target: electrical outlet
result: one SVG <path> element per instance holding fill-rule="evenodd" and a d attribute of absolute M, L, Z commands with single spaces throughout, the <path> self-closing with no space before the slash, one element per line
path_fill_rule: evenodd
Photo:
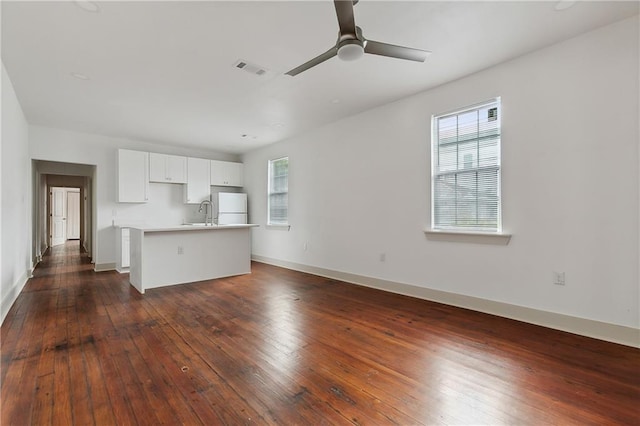
<path fill-rule="evenodd" d="M 184 254 L 184 250 L 183 246 L 178 246 L 177 249 L 177 253 L 178 255 L 182 255 Z"/>
<path fill-rule="evenodd" d="M 563 286 L 566 284 L 565 279 L 565 272 L 555 272 L 554 270 L 553 275 L 553 284 L 557 285 L 561 285 Z"/>
<path fill-rule="evenodd" d="M 303 245 L 303 250 L 306 251 L 307 251 L 308 247 L 308 243 L 306 241 Z"/>

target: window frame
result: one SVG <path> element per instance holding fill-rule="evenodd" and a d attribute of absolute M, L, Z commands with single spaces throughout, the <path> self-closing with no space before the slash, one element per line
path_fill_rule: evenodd
<path fill-rule="evenodd" d="M 284 156 L 274 159 L 268 160 L 268 167 L 267 190 L 267 226 L 276 227 L 289 227 L 289 205 L 288 201 L 289 189 L 289 175 L 290 177 L 289 168 L 289 156 Z M 273 221 L 271 215 L 271 199 L 273 194 L 277 193 L 272 191 L 273 165 L 279 161 L 287 159 L 287 189 L 286 193 L 287 203 L 287 213 L 285 221 Z"/>
<path fill-rule="evenodd" d="M 426 232 L 430 234 L 438 234 L 442 235 L 461 234 L 477 236 L 504 236 L 510 238 L 510 234 L 503 233 L 502 209 L 503 200 L 502 195 L 502 104 L 501 97 L 496 97 L 484 101 L 446 112 L 431 115 L 431 190 L 430 228 Z M 497 175 L 496 193 L 497 197 L 497 225 L 495 229 L 483 227 L 449 226 L 436 226 L 436 180 L 439 176 L 463 173 L 467 173 L 471 170 L 481 171 L 488 169 L 496 169 Z M 440 119 L 479 110 L 495 104 L 498 110 L 499 129 L 497 145 L 497 165 L 479 167 L 479 157 L 476 161 L 476 167 L 459 169 L 455 171 L 439 172 L 439 153 L 440 145 L 438 124 Z"/>

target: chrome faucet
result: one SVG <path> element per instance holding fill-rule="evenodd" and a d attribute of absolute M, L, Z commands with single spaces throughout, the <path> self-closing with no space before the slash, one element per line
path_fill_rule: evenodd
<path fill-rule="evenodd" d="M 210 200 L 205 200 L 200 203 L 198 211 L 202 212 L 204 208 L 205 216 L 205 227 L 207 224 L 207 218 L 209 214 L 209 210 L 211 210 L 211 221 L 210 226 L 213 226 L 213 204 Z"/>

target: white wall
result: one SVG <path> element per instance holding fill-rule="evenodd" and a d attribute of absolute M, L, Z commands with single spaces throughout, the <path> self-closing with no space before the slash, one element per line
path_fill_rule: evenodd
<path fill-rule="evenodd" d="M 197 212 L 197 206 L 183 205 L 183 185 L 151 183 L 149 202 L 144 204 L 116 203 L 116 151 L 120 148 L 224 160 L 237 160 L 235 156 L 214 152 L 174 147 L 116 138 L 31 125 L 29 129 L 29 140 L 31 159 L 96 165 L 96 174 L 93 186 L 95 206 L 94 211 L 96 233 L 95 238 L 95 253 L 94 260 L 97 269 L 114 268 L 116 257 L 116 241 L 114 224 L 148 224 L 153 225 L 182 223 L 184 218 L 195 217 L 201 219 Z"/>
<path fill-rule="evenodd" d="M 0 313 L 2 322 L 9 309 L 26 282 L 31 270 L 30 252 L 31 242 L 31 180 L 30 163 L 28 155 L 28 125 L 10 79 L 2 64 L 1 96 L 2 100 L 1 159 L 1 204 L 0 233 L 1 237 L 0 268 L 1 280 L 0 285 L 1 307 Z"/>
<path fill-rule="evenodd" d="M 253 254 L 272 259 L 370 277 L 630 327 L 639 328 L 639 141 L 638 118 L 639 70 L 638 17 L 605 27 L 420 94 L 345 119 L 300 136 L 244 155 L 245 184 L 250 196 L 250 222 L 266 225 L 267 160 L 287 155 L 290 159 L 290 231 L 256 228 L 253 234 Z M 502 96 L 503 126 L 503 220 L 505 231 L 514 234 L 509 245 L 503 246 L 427 240 L 423 231 L 430 221 L 430 116 Z M 552 285 L 552 271 L 566 271 L 566 286 Z M 379 261 L 381 252 L 386 254 L 386 262 Z"/>

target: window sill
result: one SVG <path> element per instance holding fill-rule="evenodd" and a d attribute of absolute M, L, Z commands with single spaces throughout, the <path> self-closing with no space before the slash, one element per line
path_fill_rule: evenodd
<path fill-rule="evenodd" d="M 457 242 L 483 244 L 498 245 L 508 245 L 512 235 L 504 233 L 491 233 L 467 231 L 452 231 L 444 230 L 427 229 L 424 231 L 428 240 L 439 241 Z"/>
<path fill-rule="evenodd" d="M 289 231 L 291 226 L 287 224 L 288 225 L 274 224 L 267 224 L 266 227 L 266 229 L 274 230 L 278 230 Z"/>

